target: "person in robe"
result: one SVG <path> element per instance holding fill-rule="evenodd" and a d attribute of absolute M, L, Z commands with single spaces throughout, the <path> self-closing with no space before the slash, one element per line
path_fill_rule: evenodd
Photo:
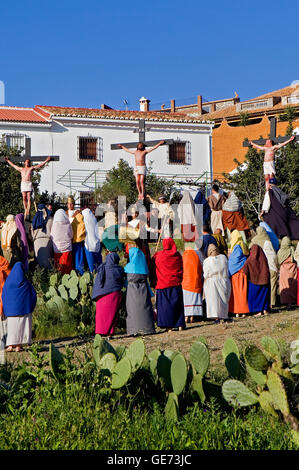
<path fill-rule="evenodd" d="M 11 267 L 10 267 L 9 263 L 4 257 L 0 256 L 0 314 L 1 320 L 4 315 L 3 312 L 2 293 L 5 282 L 7 278 L 11 271 Z"/>
<path fill-rule="evenodd" d="M 51 237 L 53 245 L 54 255 L 54 262 L 57 269 L 63 274 L 70 274 L 73 268 L 72 251 L 72 242 L 73 234 L 72 227 L 70 223 L 69 219 L 66 213 L 63 209 L 58 209 L 54 216 L 53 223 L 51 231 Z"/>
<path fill-rule="evenodd" d="M 120 259 L 117 253 L 113 252 L 109 252 L 106 257 L 105 263 L 101 264 L 98 268 L 96 277 L 93 288 L 92 298 L 96 303 L 95 334 L 112 336 L 114 334 L 118 318 L 118 314 L 122 299 L 122 290 L 124 283 L 124 269 L 119 264 Z"/>
<path fill-rule="evenodd" d="M 152 205 L 152 208 L 158 209 L 159 213 L 158 217 L 159 219 L 159 227 L 163 228 L 162 234 L 161 238 L 167 238 L 172 236 L 173 228 L 174 212 L 169 202 L 168 203 L 165 195 L 160 195 L 157 201 L 153 199 L 149 194 L 145 197 L 148 198 Z"/>
<path fill-rule="evenodd" d="M 208 256 L 204 261 L 203 265 L 204 287 L 204 294 L 206 302 L 206 313 L 208 319 L 215 319 L 216 323 L 228 318 L 228 309 L 231 292 L 231 284 L 228 271 L 228 261 L 226 256 L 220 253 L 218 248 L 214 244 L 210 244 L 207 251 Z"/>
<path fill-rule="evenodd" d="M 267 223 L 263 221 L 264 222 L 260 222 L 259 226 L 264 228 L 268 235 L 275 251 L 277 253 L 280 247 L 279 239 L 271 228 Z"/>
<path fill-rule="evenodd" d="M 86 233 L 84 245 L 85 254 L 88 266 L 89 271 L 92 272 L 97 269 L 97 268 L 102 262 L 101 247 L 101 243 L 97 235 L 97 222 L 96 218 L 90 209 L 87 208 L 82 211 L 82 215 L 83 215 Z"/>
<path fill-rule="evenodd" d="M 250 229 L 246 217 L 245 218 L 243 207 L 241 202 L 233 191 L 230 191 L 226 200 L 223 205 L 222 210 L 222 219 L 224 230 L 227 230 L 229 240 L 230 238 L 230 233 L 234 230 L 238 230 L 241 234 L 244 241 L 246 242 L 246 233 L 248 236 Z"/>
<path fill-rule="evenodd" d="M 231 235 L 231 244 L 230 253 L 228 261 L 228 268 L 232 287 L 229 305 L 229 312 L 234 314 L 238 317 L 242 316 L 243 318 L 249 313 L 248 300 L 248 284 L 246 275 L 242 270 L 249 253 L 248 248 L 238 230 L 234 230 Z"/>
<path fill-rule="evenodd" d="M 209 206 L 209 204 L 202 191 L 200 190 L 199 190 L 194 199 L 195 206 L 201 204 L 203 207 L 202 213 L 203 219 L 203 224 L 208 225 L 210 225 L 210 220 L 211 210 Z"/>
<path fill-rule="evenodd" d="M 203 316 L 202 303 L 202 265 L 198 253 L 194 250 L 192 246 L 185 246 L 185 250 L 183 254 L 183 279 L 182 284 L 184 304 L 185 320 L 186 323 L 194 323 L 194 316 Z"/>
<path fill-rule="evenodd" d="M 222 208 L 224 204 L 225 200 L 225 196 L 219 192 L 219 187 L 217 184 L 213 184 L 211 194 L 208 198 L 209 208 L 210 206 L 211 212 L 211 226 L 213 234 L 218 228 L 221 230 L 222 235 L 224 235 L 224 229 L 222 219 Z"/>
<path fill-rule="evenodd" d="M 211 235 L 210 231 L 210 227 L 206 225 L 203 225 L 202 230 L 203 235 L 202 238 L 202 244 L 200 250 L 202 252 L 204 259 L 207 257 L 208 246 L 213 243 L 216 247 L 217 246 L 217 242 L 215 238 Z"/>
<path fill-rule="evenodd" d="M 199 224 L 199 215 L 194 202 L 189 191 L 183 191 L 183 196 L 179 204 L 178 209 L 178 215 L 180 220 L 181 228 L 181 232 L 183 241 L 188 242 L 193 242 L 199 238 L 198 230 Z"/>
<path fill-rule="evenodd" d="M 159 237 L 159 235 L 161 232 L 161 228 L 159 225 L 160 221 L 158 217 L 159 213 L 158 209 L 153 207 L 148 217 L 145 225 L 141 235 L 144 234 L 144 229 L 146 232 L 146 238 L 149 243 L 153 243 L 158 241 Z"/>
<path fill-rule="evenodd" d="M 39 204 L 35 215 L 32 220 L 31 233 L 32 240 L 33 240 L 35 256 L 39 265 L 44 268 L 49 269 L 53 268 L 53 247 L 51 237 L 51 232 L 53 221 L 52 213 L 46 208 L 45 204 Z"/>
<path fill-rule="evenodd" d="M 228 254 L 228 249 L 226 241 L 223 235 L 222 234 L 220 229 L 216 229 L 215 233 L 213 233 L 213 237 L 216 241 L 218 249 L 220 254 L 224 254 L 226 257 Z"/>
<path fill-rule="evenodd" d="M 73 263 L 75 269 L 80 275 L 84 275 L 84 245 L 86 234 L 84 220 L 83 216 L 81 212 L 77 212 L 73 217 L 73 220 L 71 224 L 73 233 L 72 243 L 72 247 Z"/>
<path fill-rule="evenodd" d="M 251 247 L 250 253 L 242 269 L 248 280 L 248 305 L 250 313 L 256 313 L 256 316 L 268 315 L 270 306 L 270 273 L 267 259 L 262 249 L 259 245 L 255 244 Z"/>
<path fill-rule="evenodd" d="M 185 322 L 183 294 L 182 288 L 183 274 L 183 263 L 181 254 L 177 250 L 174 240 L 170 237 L 162 240 L 163 250 L 155 253 L 152 259 L 155 277 L 156 298 L 157 318 L 158 327 L 165 328 L 170 331 L 174 328 L 184 329 L 186 326 Z"/>
<path fill-rule="evenodd" d="M 285 304 L 289 306 L 297 303 L 297 288 L 298 290 L 297 281 L 297 264 L 295 260 L 295 249 L 289 237 L 283 237 L 280 248 L 277 254 L 279 267 L 280 267 L 279 284 L 280 296 L 280 300 L 281 304 Z"/>
<path fill-rule="evenodd" d="M 270 178 L 269 183 L 270 183 L 268 192 L 266 191 L 260 215 L 263 219 L 271 228 L 275 233 L 279 239 L 281 239 L 286 236 L 293 240 L 299 240 L 299 219 L 289 205 L 289 196 L 286 194 L 278 187 L 276 178 Z"/>
<path fill-rule="evenodd" d="M 143 253 L 137 246 L 129 249 L 129 261 L 124 270 L 126 274 L 127 280 L 126 307 L 127 313 L 126 323 L 128 335 L 135 335 L 154 334 L 155 332 L 154 319 L 154 314 L 151 299 L 151 290 L 149 286 L 147 278 L 149 274 L 147 263 Z"/>
<path fill-rule="evenodd" d="M 250 249 L 254 245 L 260 246 L 264 253 L 267 259 L 268 264 L 270 273 L 270 283 L 271 291 L 270 306 L 271 308 L 275 306 L 277 297 L 279 268 L 278 264 L 277 255 L 274 249 L 271 241 L 266 231 L 263 227 L 259 226 L 256 231 L 256 236 L 253 237 L 249 246 Z"/>
<path fill-rule="evenodd" d="M 22 261 L 24 265 L 25 271 L 28 272 L 29 270 L 29 259 L 28 261 L 29 253 L 29 247 L 27 235 L 25 225 L 25 220 L 24 215 L 25 214 L 21 213 L 16 215 L 15 219 L 16 225 L 20 233 L 22 245 Z"/>
<path fill-rule="evenodd" d="M 299 243 L 298 241 L 294 255 L 294 258 L 297 264 L 297 304 L 299 307 Z"/>
<path fill-rule="evenodd" d="M 22 261 L 22 244 L 21 235 L 18 229 L 16 224 L 14 215 L 7 215 L 6 221 L 3 225 L 1 231 L 1 246 L 4 258 L 8 261 L 11 268 L 18 261 Z"/>
<path fill-rule="evenodd" d="M 74 196 L 69 196 L 67 200 L 67 208 L 66 213 L 69 219 L 70 223 L 72 223 L 74 216 L 80 211 L 77 209 L 75 209 L 75 201 L 73 197 Z"/>
<path fill-rule="evenodd" d="M 14 350 L 17 352 L 22 352 L 22 345 L 27 344 L 31 345 L 32 339 L 32 314 L 36 305 L 37 297 L 35 289 L 26 277 L 23 264 L 21 262 L 17 262 L 13 267 L 5 282 L 2 292 L 2 296 L 3 310 L 4 314 L 7 318 L 7 330 L 6 351 L 10 352 Z"/>
<path fill-rule="evenodd" d="M 103 232 L 102 239 L 102 243 L 107 250 L 112 252 L 113 251 L 121 251 L 124 249 L 124 245 L 119 240 L 119 225 L 114 225 L 107 227 Z"/>

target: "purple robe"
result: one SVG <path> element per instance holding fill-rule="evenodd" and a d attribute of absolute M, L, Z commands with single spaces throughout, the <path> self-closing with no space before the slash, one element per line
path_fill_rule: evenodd
<path fill-rule="evenodd" d="M 269 189 L 269 195 L 271 204 L 269 212 L 263 215 L 264 220 L 271 228 L 274 231 L 278 238 L 282 239 L 284 236 L 288 236 L 291 240 L 295 240 L 299 239 L 299 220 L 293 210 L 289 206 L 283 207 L 275 196 L 273 190 Z"/>

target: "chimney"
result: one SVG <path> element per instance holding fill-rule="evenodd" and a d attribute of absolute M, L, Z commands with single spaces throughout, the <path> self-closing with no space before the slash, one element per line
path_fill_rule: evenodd
<path fill-rule="evenodd" d="M 197 99 L 197 103 L 198 109 L 200 114 L 202 114 L 202 96 L 200 95 L 198 95 Z"/>
<path fill-rule="evenodd" d="M 150 100 L 149 100 L 144 97 L 143 97 L 139 100 L 140 106 L 140 111 L 147 112 L 149 111 L 149 106 Z"/>
<path fill-rule="evenodd" d="M 175 101 L 173 98 L 170 102 L 171 108 L 171 112 L 174 113 L 175 113 Z"/>

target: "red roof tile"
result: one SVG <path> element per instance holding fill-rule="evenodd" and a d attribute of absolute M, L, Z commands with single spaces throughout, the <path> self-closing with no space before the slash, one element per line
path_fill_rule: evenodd
<path fill-rule="evenodd" d="M 5 106 L 0 106 L 0 121 L 26 122 L 39 123 L 44 123 L 48 122 L 50 115 L 49 113 L 45 113 L 37 112 L 32 108 L 9 107 Z"/>

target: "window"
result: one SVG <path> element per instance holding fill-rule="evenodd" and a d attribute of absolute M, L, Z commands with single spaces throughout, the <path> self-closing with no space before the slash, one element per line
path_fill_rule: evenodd
<path fill-rule="evenodd" d="M 94 193 L 89 191 L 84 191 L 86 192 L 80 192 L 80 208 L 82 209 L 86 207 L 91 208 L 93 207 L 94 203 Z"/>
<path fill-rule="evenodd" d="M 173 164 L 190 165 L 191 163 L 191 147 L 190 142 L 183 142 L 177 141 L 172 144 L 169 144 L 168 149 L 169 147 L 169 155 L 168 162 L 169 164 Z"/>
<path fill-rule="evenodd" d="M 14 133 L 16 134 L 6 134 L 2 137 L 4 137 L 4 141 L 8 147 L 12 148 L 16 148 L 21 151 L 21 156 L 30 156 L 31 152 L 31 140 L 30 138 L 25 136 L 25 135 Z"/>
<path fill-rule="evenodd" d="M 90 161 L 103 161 L 102 154 L 103 156 L 102 147 L 102 139 L 97 137 L 78 137 L 78 156 L 79 160 Z"/>

